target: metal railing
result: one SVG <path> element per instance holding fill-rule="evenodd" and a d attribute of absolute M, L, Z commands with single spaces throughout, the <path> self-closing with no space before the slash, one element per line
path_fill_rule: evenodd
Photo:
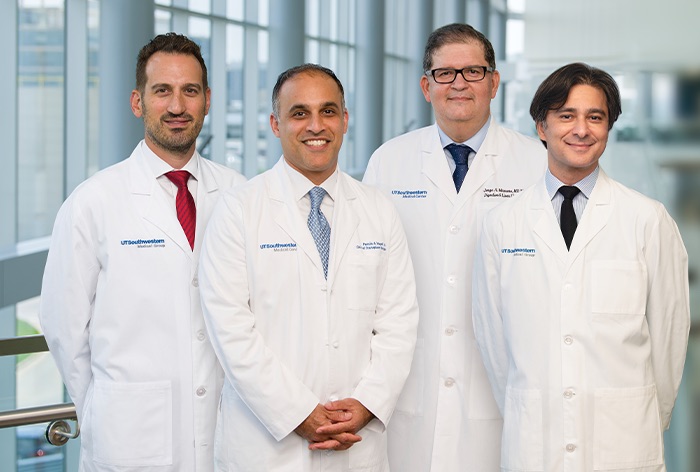
<path fill-rule="evenodd" d="M 59 404 L 0 412 L 0 429 L 49 422 L 46 432 L 46 438 L 52 445 L 59 446 L 63 445 L 70 439 L 78 438 L 80 432 L 74 403 Z M 3 339 L 0 339 L 0 356 L 29 354 L 48 351 L 47 344 L 43 335 L 34 335 Z M 73 421 L 76 425 L 73 429 L 68 421 Z"/>

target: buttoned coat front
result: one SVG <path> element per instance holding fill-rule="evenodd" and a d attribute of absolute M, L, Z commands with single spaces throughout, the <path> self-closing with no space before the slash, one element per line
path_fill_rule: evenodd
<path fill-rule="evenodd" d="M 504 422 L 501 464 L 503 471 L 589 472 L 606 470 L 648 472 L 664 471 L 663 450 L 663 431 L 668 428 L 683 369 L 689 330 L 688 270 L 687 255 L 675 223 L 661 204 L 613 181 L 601 170 L 568 252 L 543 180 L 488 216 L 475 260 L 473 317 L 476 335 Z"/>
<path fill-rule="evenodd" d="M 226 372 L 217 432 L 216 460 L 219 471 L 256 472 L 352 471 L 387 472 L 385 429 L 409 370 L 415 342 L 418 313 L 413 270 L 403 230 L 393 205 L 375 189 L 365 186 L 339 171 L 333 209 L 328 276 L 325 280 L 319 253 L 292 191 L 288 170 L 281 159 L 274 168 L 226 194 L 215 211 L 206 234 L 202 257 L 200 282 L 205 318 L 216 351 Z M 308 442 L 294 432 L 318 404 L 349 397 L 357 399 L 377 417 L 358 433 L 363 439 L 346 451 L 326 452 L 308 450 Z"/>
<path fill-rule="evenodd" d="M 410 374 L 398 403 L 388 434 L 391 470 L 405 472 L 424 472 L 493 471 L 498 469 L 502 420 L 494 400 L 474 338 L 471 317 L 471 279 L 474 248 L 483 218 L 490 210 L 535 182 L 544 174 L 546 159 L 545 147 L 538 141 L 500 126 L 492 119 L 487 134 L 457 194 L 436 125 L 416 130 L 388 141 L 375 152 L 370 160 L 363 181 L 376 186 L 396 205 L 406 232 L 415 269 L 420 313 L 417 345 Z"/>
<path fill-rule="evenodd" d="M 213 448 L 216 414 L 223 374 L 206 334 L 198 290 L 197 263 L 206 224 L 217 200 L 226 188 L 246 181 L 239 173 L 204 159 L 196 153 L 192 158 L 199 160 L 200 177 L 197 187 L 197 219 L 194 252 L 190 247 L 176 216 L 175 205 L 160 186 L 141 151 L 147 145 L 142 141 L 128 159 L 101 171 L 78 186 L 59 210 L 52 236 L 41 292 L 40 319 L 47 342 L 77 411 L 81 432 L 81 471 L 143 472 L 214 471 Z"/>

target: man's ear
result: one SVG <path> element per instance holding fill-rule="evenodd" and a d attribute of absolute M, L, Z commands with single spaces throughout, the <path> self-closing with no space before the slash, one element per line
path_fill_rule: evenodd
<path fill-rule="evenodd" d="M 132 112 L 137 118 L 141 118 L 143 116 L 142 103 L 142 99 L 141 94 L 138 90 L 134 89 L 131 93 L 130 102 Z"/>
<path fill-rule="evenodd" d="M 279 138 L 280 137 L 279 124 L 278 120 L 277 119 L 274 114 L 275 113 L 271 113 L 270 116 L 270 125 L 273 132 L 275 136 Z"/>

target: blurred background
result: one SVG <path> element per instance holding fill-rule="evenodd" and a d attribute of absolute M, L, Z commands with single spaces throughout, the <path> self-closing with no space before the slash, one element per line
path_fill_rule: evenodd
<path fill-rule="evenodd" d="M 345 85 L 351 125 L 341 155 L 341 167 L 359 179 L 373 150 L 390 137 L 432 123 L 433 117 L 419 90 L 423 46 L 430 31 L 450 22 L 468 22 L 491 38 L 503 80 L 491 112 L 505 125 L 534 136 L 536 131 L 527 111 L 534 91 L 546 75 L 567 62 L 582 61 L 609 71 L 620 84 L 624 112 L 613 129 L 601 166 L 614 178 L 664 203 L 679 225 L 690 257 L 691 313 L 696 325 L 700 320 L 700 56 L 697 52 L 700 45 L 700 2 L 685 0 L 590 0 L 583 2 L 540 0 L 3 0 L 0 18 L 0 88 L 7 94 L 0 130 L 0 252 L 0 415 L 19 409 L 38 408 L 69 402 L 50 355 L 43 350 L 37 312 L 40 283 L 53 221 L 60 205 L 74 187 L 98 170 L 127 157 L 143 133 L 142 123 L 131 115 L 128 102 L 138 49 L 155 34 L 171 31 L 187 34 L 201 45 L 208 66 L 213 103 L 197 146 L 204 156 L 252 176 L 270 167 L 282 154 L 277 141 L 269 131 L 270 93 L 278 72 L 303 62 L 317 62 L 333 69 Z M 666 442 L 668 472 L 700 471 L 700 336 L 693 326 L 683 382 Z M 45 443 L 45 424 L 0 428 L 0 471 L 77 471 L 78 438 L 59 448 Z"/>

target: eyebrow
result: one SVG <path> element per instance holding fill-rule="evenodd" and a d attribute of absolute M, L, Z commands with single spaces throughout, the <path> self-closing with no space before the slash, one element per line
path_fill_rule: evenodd
<path fill-rule="evenodd" d="M 289 107 L 289 113 L 297 110 L 308 110 L 310 109 L 309 105 L 300 103 L 298 104 L 294 104 Z M 328 101 L 320 105 L 320 108 L 334 108 L 339 109 L 342 107 L 336 102 L 332 101 Z"/>
<path fill-rule="evenodd" d="M 590 108 L 585 110 L 587 114 L 598 113 L 598 114 L 607 115 L 607 113 L 604 109 L 596 108 Z M 576 112 L 579 110 L 578 109 L 571 107 L 563 107 L 561 108 L 556 110 L 557 113 L 567 113 Z"/>
<path fill-rule="evenodd" d="M 153 84 L 150 88 L 152 90 L 163 87 L 164 88 L 172 89 L 173 85 L 172 84 L 164 83 L 155 83 L 157 84 Z M 202 90 L 202 85 L 197 83 L 188 83 L 182 85 L 182 88 L 195 88 L 199 90 Z"/>

